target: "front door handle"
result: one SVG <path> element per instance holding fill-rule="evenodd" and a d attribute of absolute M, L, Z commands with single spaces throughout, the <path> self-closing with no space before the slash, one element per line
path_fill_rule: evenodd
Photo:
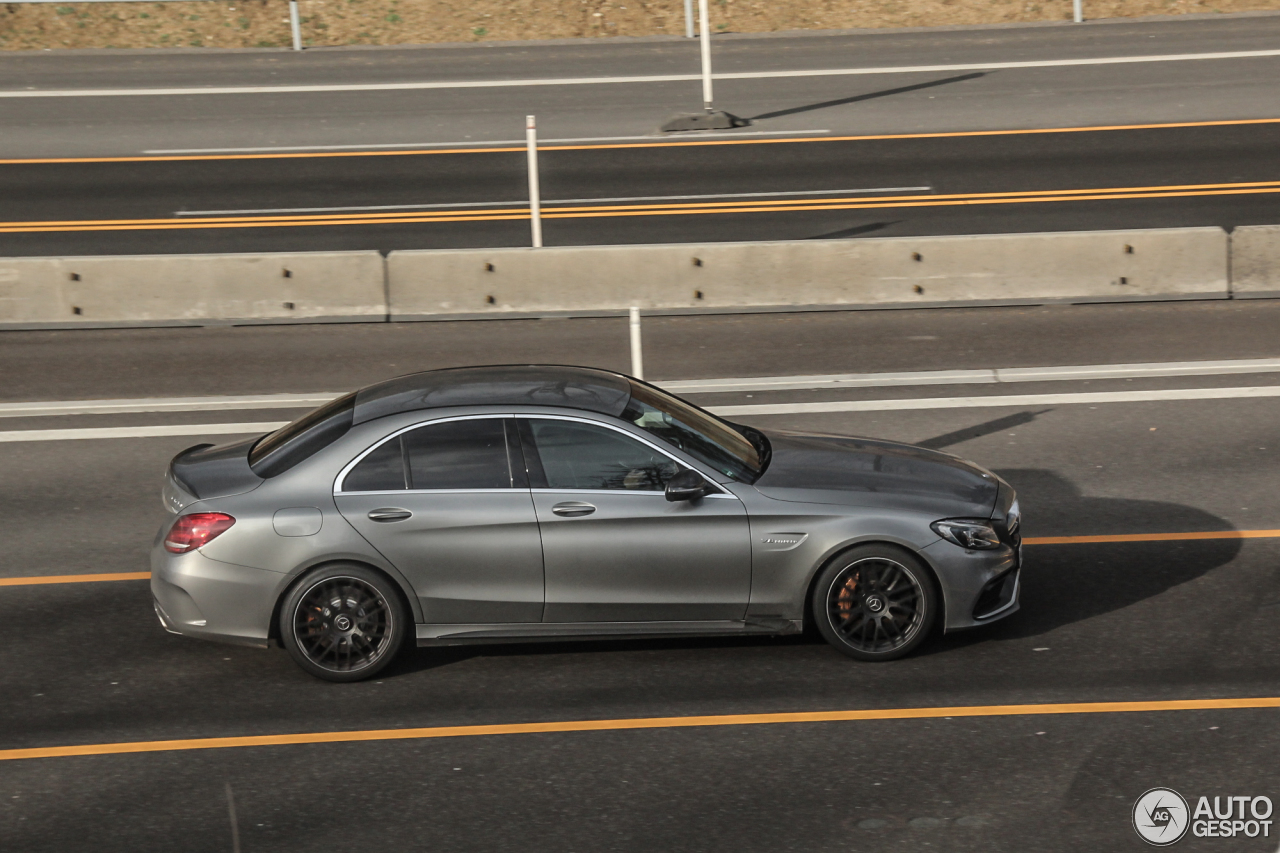
<path fill-rule="evenodd" d="M 404 520 L 409 518 L 413 515 L 410 511 L 397 508 L 381 508 L 372 510 L 368 514 L 368 518 L 376 522 L 392 522 Z"/>
<path fill-rule="evenodd" d="M 567 517 L 579 517 L 589 515 L 596 511 L 596 507 L 590 503 L 575 501 L 570 501 L 556 504 L 552 508 L 552 512 L 558 516 Z"/>

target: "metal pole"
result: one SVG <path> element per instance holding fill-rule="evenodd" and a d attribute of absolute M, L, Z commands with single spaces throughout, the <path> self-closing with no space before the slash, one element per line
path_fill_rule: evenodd
<path fill-rule="evenodd" d="M 527 117 L 526 132 L 526 139 L 531 220 L 532 246 L 536 248 L 542 247 L 542 236 L 540 214 L 540 194 L 538 168 L 536 119 L 531 114 Z"/>
<path fill-rule="evenodd" d="M 297 0 L 290 0 L 289 7 L 289 17 L 292 37 L 293 49 L 300 52 L 303 49 L 300 29 L 300 20 Z"/>
<path fill-rule="evenodd" d="M 712 112 L 712 86 L 711 69 L 710 34 L 708 26 L 708 0 L 699 0 L 699 20 L 704 108 L 707 112 Z"/>
<path fill-rule="evenodd" d="M 1073 14 L 1075 23 L 1083 23 L 1083 0 L 1073 0 Z"/>
<path fill-rule="evenodd" d="M 686 32 L 686 37 L 691 39 L 695 37 L 695 30 L 693 6 L 693 0 L 684 0 Z"/>
<path fill-rule="evenodd" d="M 638 379 L 643 379 L 643 365 L 640 312 L 639 307 L 630 307 L 629 312 L 630 342 L 631 358 L 631 375 Z"/>

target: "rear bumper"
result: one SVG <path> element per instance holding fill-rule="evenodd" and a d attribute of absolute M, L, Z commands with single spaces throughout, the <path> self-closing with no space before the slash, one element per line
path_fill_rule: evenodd
<path fill-rule="evenodd" d="M 263 647 L 267 646 L 273 609 L 285 577 L 279 573 L 221 562 L 206 557 L 197 550 L 184 554 L 171 554 L 158 545 L 153 549 L 151 557 L 151 588 L 156 614 L 162 626 L 171 633 L 229 643 Z"/>

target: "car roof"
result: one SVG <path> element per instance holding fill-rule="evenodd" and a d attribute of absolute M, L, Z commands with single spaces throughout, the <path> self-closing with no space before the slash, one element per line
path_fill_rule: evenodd
<path fill-rule="evenodd" d="M 358 424 L 397 413 L 436 408 L 470 406 L 542 406 L 570 408 L 617 416 L 624 410 L 631 396 L 630 381 L 622 374 L 591 368 L 551 365 L 500 365 L 436 370 L 405 375 L 366 387 L 355 394 L 354 423 Z"/>

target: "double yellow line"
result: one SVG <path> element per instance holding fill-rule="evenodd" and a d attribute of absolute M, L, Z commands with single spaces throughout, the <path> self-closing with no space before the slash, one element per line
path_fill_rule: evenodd
<path fill-rule="evenodd" d="M 745 201 L 661 203 L 624 205 L 552 206 L 542 208 L 542 219 L 560 219 L 790 212 L 1090 201 L 1280 193 L 1280 181 L 1226 183 L 927 195 L 900 195 Z M 0 233 L 69 232 L 335 226 L 497 221 L 529 219 L 528 206 L 483 209 L 245 216 L 216 216 L 155 219 L 71 220 L 0 222 Z"/>

